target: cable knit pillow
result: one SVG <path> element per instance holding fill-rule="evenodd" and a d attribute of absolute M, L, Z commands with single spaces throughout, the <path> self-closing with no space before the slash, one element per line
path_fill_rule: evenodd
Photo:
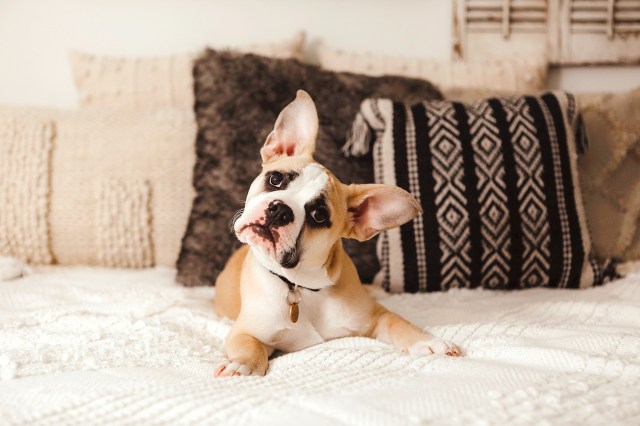
<path fill-rule="evenodd" d="M 336 71 L 342 71 L 359 73 L 376 76 L 385 75 L 396 75 L 408 77 L 428 79 L 444 90 L 473 88 L 478 89 L 484 88 L 506 92 L 532 93 L 542 90 L 545 86 L 548 63 L 546 57 L 503 59 L 490 59 L 472 62 L 464 61 L 442 61 L 426 59 L 389 56 L 366 53 L 355 53 L 332 49 L 321 45 L 318 50 L 320 65 L 324 68 Z"/>
<path fill-rule="evenodd" d="M 70 111 L 23 108 L 2 108 L 0 112 L 0 255 L 12 255 L 33 263 L 84 264 L 114 267 L 146 267 L 156 265 L 175 266 L 194 193 L 191 182 L 195 154 L 193 150 L 196 128 L 192 110 L 120 111 L 97 109 Z"/>
<path fill-rule="evenodd" d="M 420 99 L 442 99 L 438 90 L 427 81 L 392 77 L 378 78 L 331 72 L 293 60 L 278 60 L 252 55 L 244 55 L 208 50 L 196 61 L 194 70 L 196 103 L 195 108 L 198 125 L 197 156 L 194 178 L 196 195 L 178 263 L 178 280 L 187 285 L 212 285 L 238 241 L 229 231 L 229 223 L 237 209 L 241 208 L 250 184 L 260 171 L 260 148 L 271 130 L 281 109 L 294 98 L 298 88 L 308 91 L 316 103 L 320 120 L 320 131 L 316 154 L 317 160 L 326 166 L 344 182 L 373 182 L 373 174 L 370 159 L 348 160 L 341 155 L 340 149 L 361 101 L 369 96 L 385 96 L 404 101 L 416 101 Z M 363 244 L 345 240 L 346 249 L 351 254 L 364 281 L 371 280 L 378 268 L 374 243 Z"/>
<path fill-rule="evenodd" d="M 168 108 L 166 107 L 193 108 L 193 79 L 192 75 L 193 61 L 198 53 L 192 53 L 151 57 L 114 57 L 76 53 L 71 53 L 70 62 L 81 107 Z M 273 43 L 251 45 L 239 48 L 239 51 L 279 58 L 291 58 L 302 59 L 303 53 L 304 33 L 300 32 L 289 40 Z"/>
<path fill-rule="evenodd" d="M 591 256 L 591 248 L 577 172 L 577 151 L 574 130 L 578 118 L 574 96 L 562 93 L 549 93 L 539 97 L 491 98 L 471 104 L 436 101 L 408 105 L 385 99 L 372 99 L 364 101 L 354 124 L 354 137 L 344 146 L 348 153 L 362 155 L 372 150 L 377 182 L 398 185 L 411 192 L 422 205 L 424 213 L 411 222 L 381 235 L 378 248 L 382 270 L 375 279 L 390 291 L 438 291 L 456 287 L 484 287 L 492 289 L 515 289 L 537 287 L 579 288 L 600 284 L 614 272 L 610 264 L 602 268 Z M 375 130 L 376 138 L 371 148 L 366 135 L 371 128 Z"/>
<path fill-rule="evenodd" d="M 170 109 L 151 111 L 129 111 L 92 109 L 61 113 L 56 120 L 56 135 L 53 161 L 51 213 L 52 245 L 57 262 L 64 264 L 88 264 L 115 267 L 144 267 L 156 265 L 175 265 L 193 196 L 191 181 L 195 155 L 193 151 L 196 129 L 193 112 L 187 109 Z"/>
<path fill-rule="evenodd" d="M 16 114 L 10 109 L 0 108 L 0 256 L 13 256 L 27 262 L 38 264 L 47 264 L 52 262 L 49 219 L 50 169 L 54 135 L 54 126 L 52 120 L 46 117 L 34 117 L 29 114 Z"/>

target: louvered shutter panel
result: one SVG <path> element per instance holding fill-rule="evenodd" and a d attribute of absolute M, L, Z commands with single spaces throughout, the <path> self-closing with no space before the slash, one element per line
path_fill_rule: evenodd
<path fill-rule="evenodd" d="M 546 23 L 547 7 L 546 0 L 512 0 L 508 1 L 500 0 L 467 0 L 465 10 L 468 30 L 471 32 L 479 32 L 486 31 L 495 32 L 497 31 L 508 37 L 511 33 L 515 33 L 531 31 L 536 32 L 546 32 Z"/>
<path fill-rule="evenodd" d="M 456 12 L 454 52 L 457 56 L 469 60 L 483 59 L 499 57 L 528 57 L 546 52 L 547 30 L 547 0 L 457 0 Z"/>
<path fill-rule="evenodd" d="M 470 60 L 497 57 L 529 56 L 546 53 L 551 63 L 561 64 L 626 63 L 640 63 L 640 0 L 457 0 L 454 21 L 454 56 Z"/>
<path fill-rule="evenodd" d="M 567 0 L 563 6 L 562 18 L 565 23 L 562 30 L 562 47 L 556 61 L 562 64 L 619 63 L 640 63 L 640 0 Z"/>

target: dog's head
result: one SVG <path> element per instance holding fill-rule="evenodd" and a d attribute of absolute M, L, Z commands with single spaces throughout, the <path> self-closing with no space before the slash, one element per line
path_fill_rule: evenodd
<path fill-rule="evenodd" d="M 244 210 L 234 223 L 234 230 L 240 242 L 247 243 L 263 265 L 272 271 L 286 276 L 294 282 L 301 271 L 317 271 L 326 268 L 332 261 L 332 249 L 342 237 L 353 238 L 363 241 L 371 238 L 381 231 L 402 225 L 415 217 L 421 210 L 419 205 L 409 193 L 395 186 L 375 184 L 357 185 L 344 185 L 328 170 L 313 159 L 318 131 L 318 118 L 315 106 L 310 96 L 300 89 L 295 100 L 282 110 L 261 151 L 263 163 L 262 172 L 253 182 L 248 193 Z M 328 284 L 327 279 L 312 280 L 317 284 L 309 283 L 308 273 L 304 286 L 319 287 Z"/>

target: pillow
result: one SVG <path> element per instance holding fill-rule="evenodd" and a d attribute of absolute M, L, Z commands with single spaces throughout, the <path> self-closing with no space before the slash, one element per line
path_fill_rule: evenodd
<path fill-rule="evenodd" d="M 192 53 L 151 57 L 114 57 L 75 53 L 71 53 L 70 61 L 75 83 L 79 96 L 80 107 L 164 108 L 170 107 L 193 108 L 193 89 L 192 66 L 197 53 Z M 277 43 L 259 44 L 242 47 L 238 50 L 273 57 L 302 59 L 303 53 L 304 33 L 300 32 L 290 39 Z"/>
<path fill-rule="evenodd" d="M 193 150 L 196 128 L 192 110 L 118 111 L 97 109 L 70 111 L 23 108 L 0 109 L 0 115 L 13 117 L 14 122 L 23 124 L 5 129 L 15 134 L 10 156 L 0 155 L 0 162 L 7 160 L 12 167 L 0 169 L 0 197 L 8 195 L 9 203 L 0 203 L 0 212 L 9 211 L 10 224 L 19 221 L 9 234 L 1 232 L 0 254 L 21 254 L 16 248 L 6 250 L 5 238 L 12 244 L 34 244 L 32 240 L 38 241 L 38 255 L 24 254 L 18 257 L 34 263 L 82 264 L 112 267 L 145 267 L 157 265 L 175 266 L 193 197 L 191 180 L 195 154 Z M 0 220 L 1 229 L 6 220 Z"/>
<path fill-rule="evenodd" d="M 54 135 L 54 127 L 52 121 L 46 118 L 24 117 L 13 114 L 10 110 L 0 109 L 0 256 L 12 256 L 33 264 L 49 264 L 53 259 L 51 248 L 49 220 L 50 165 Z"/>
<path fill-rule="evenodd" d="M 535 287 L 579 288 L 599 284 L 613 275 L 612 267 L 601 268 L 590 255 L 591 249 L 577 173 L 574 127 L 577 121 L 576 104 L 573 96 L 561 93 L 549 93 L 539 97 L 491 98 L 471 104 L 438 101 L 404 104 L 385 99 L 371 99 L 364 101 L 354 124 L 354 138 L 347 144 L 350 154 L 367 152 L 366 136 L 369 129 L 375 129 L 376 137 L 372 149 L 377 182 L 398 185 L 411 192 L 422 205 L 424 213 L 411 222 L 381 235 L 378 250 L 382 269 L 375 279 L 386 289 L 395 292 L 439 291 L 457 287 L 484 287 L 492 289 L 517 289 Z"/>
<path fill-rule="evenodd" d="M 353 72 L 376 76 L 383 75 L 398 75 L 407 77 L 428 79 L 444 90 L 459 89 L 497 89 L 507 92 L 534 92 L 542 90 L 545 86 L 548 64 L 546 57 L 503 59 L 489 59 L 481 61 L 442 61 L 427 59 L 398 57 L 372 54 L 368 53 L 354 53 L 331 49 L 325 46 L 320 46 L 318 50 L 320 66 L 329 70 Z"/>
<path fill-rule="evenodd" d="M 622 260 L 640 260 L 640 194 L 640 114 L 640 87 L 629 92 L 617 94 L 577 94 L 590 146 L 584 155 L 579 156 L 578 166 L 587 217 L 594 253 L 601 258 L 616 258 Z M 496 94 L 495 90 L 455 90 L 443 91 L 446 98 L 469 102 Z"/>
<path fill-rule="evenodd" d="M 368 96 L 385 96 L 408 102 L 424 98 L 441 99 L 438 89 L 426 81 L 392 77 L 376 78 L 328 71 L 293 60 L 279 60 L 256 56 L 208 50 L 195 63 L 194 70 L 196 103 L 195 109 L 198 126 L 198 134 L 196 146 L 197 158 L 194 175 L 196 194 L 178 264 L 178 280 L 187 285 L 211 285 L 238 243 L 229 230 L 229 223 L 237 209 L 241 208 L 250 184 L 260 172 L 260 148 L 271 131 L 280 110 L 293 99 L 298 88 L 306 90 L 315 101 L 319 113 L 320 127 L 316 158 L 344 182 L 364 183 L 374 181 L 370 158 L 349 160 L 341 155 L 340 149 L 361 101 Z M 370 281 L 378 268 L 374 243 L 362 244 L 345 240 L 346 249 L 352 256 L 364 281 Z"/>
<path fill-rule="evenodd" d="M 442 90 L 443 95 L 446 100 L 452 101 L 456 101 L 464 103 L 472 103 L 486 98 L 497 97 L 509 97 L 513 96 L 536 95 L 541 93 L 544 91 L 526 92 L 513 92 L 498 90 L 494 88 L 472 88 L 468 89 L 458 88 L 449 88 Z"/>
<path fill-rule="evenodd" d="M 640 88 L 627 93 L 602 95 L 584 95 L 580 97 L 582 105 L 581 109 L 590 146 L 586 154 L 580 157 L 579 164 L 584 188 L 585 206 L 595 252 L 602 257 L 616 257 L 626 260 L 640 259 Z"/>

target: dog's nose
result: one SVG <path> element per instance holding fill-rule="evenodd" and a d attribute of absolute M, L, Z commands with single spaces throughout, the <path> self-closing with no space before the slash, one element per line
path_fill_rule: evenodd
<path fill-rule="evenodd" d="M 285 204 L 279 201 L 274 201 L 269 204 L 265 214 L 267 221 L 267 227 L 277 227 L 286 225 L 294 221 L 294 216 L 293 212 L 291 208 Z"/>

